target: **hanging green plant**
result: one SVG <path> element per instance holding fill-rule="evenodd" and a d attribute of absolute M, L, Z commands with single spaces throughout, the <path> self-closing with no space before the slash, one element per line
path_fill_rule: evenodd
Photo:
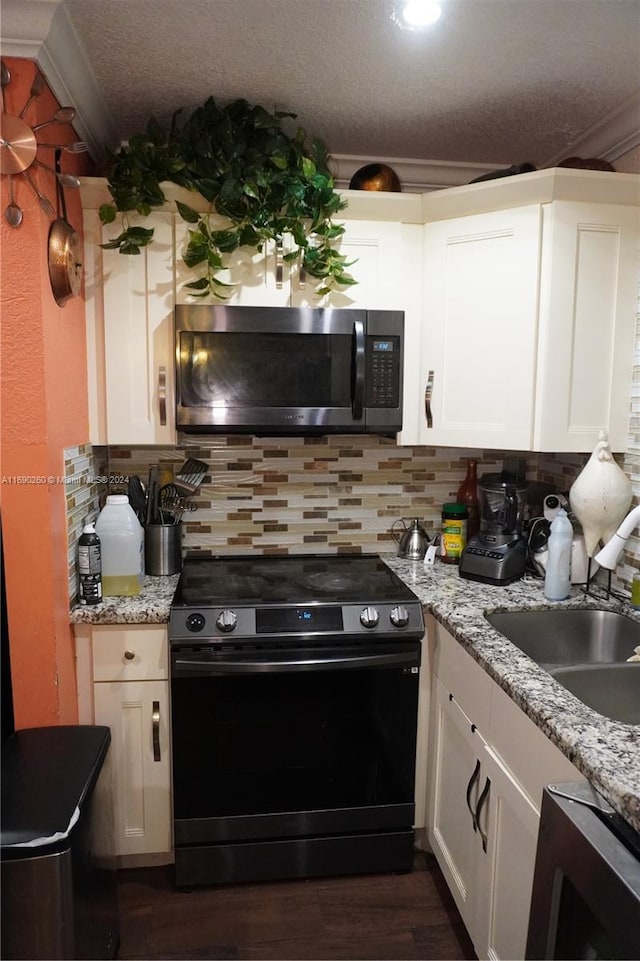
<path fill-rule="evenodd" d="M 210 211 L 202 214 L 185 203 L 176 203 L 180 216 L 190 225 L 188 245 L 183 258 L 187 268 L 201 268 L 201 276 L 186 285 L 194 296 L 226 298 L 228 285 L 218 279 L 227 255 L 240 247 L 253 247 L 261 251 L 265 242 L 291 236 L 291 250 L 283 256 L 286 263 L 299 259 L 308 274 L 323 282 L 318 291 L 319 295 L 357 282 L 345 271 L 350 264 L 333 246 L 344 232 L 344 226 L 334 223 L 332 217 L 347 204 L 335 191 L 325 146 L 317 139 L 308 144 L 304 130 L 299 126 L 293 138 L 288 136 L 280 123 L 285 119 L 296 119 L 294 113 L 270 112 L 241 99 L 222 107 L 211 97 L 179 128 L 177 111 L 167 134 L 153 118 L 143 134 L 133 136 L 127 145 L 108 157 L 108 183 L 113 202 L 99 208 L 102 224 L 113 223 L 120 212 L 123 230 L 102 247 L 136 255 L 153 238 L 153 230 L 129 224 L 127 212 L 135 211 L 144 217 L 167 200 L 160 184 L 165 180 L 197 192 L 210 203 Z M 222 230 L 214 224 L 216 214 L 227 218 L 228 224 Z"/>

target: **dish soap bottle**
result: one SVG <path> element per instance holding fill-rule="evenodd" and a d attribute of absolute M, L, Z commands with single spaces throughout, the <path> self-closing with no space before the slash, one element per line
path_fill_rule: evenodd
<path fill-rule="evenodd" d="M 566 599 L 570 594 L 571 574 L 571 558 L 573 535 L 573 529 L 565 510 L 561 508 L 551 524 L 548 545 L 548 555 L 544 585 L 544 595 L 548 600 L 559 601 Z"/>

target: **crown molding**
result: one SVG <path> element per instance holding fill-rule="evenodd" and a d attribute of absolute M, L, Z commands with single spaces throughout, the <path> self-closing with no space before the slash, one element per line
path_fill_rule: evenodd
<path fill-rule="evenodd" d="M 77 112 L 73 127 L 80 138 L 87 141 L 92 156 L 98 163 L 103 160 L 105 145 L 115 150 L 119 145 L 115 126 L 106 107 L 83 48 L 61 0 L 2 0 L 2 33 L 0 47 L 2 55 L 35 60 L 59 102 L 74 106 Z M 640 92 L 633 95 L 560 153 L 549 158 L 543 166 L 552 167 L 568 156 L 599 157 L 613 162 L 640 144 Z M 422 192 L 467 184 L 476 177 L 506 165 L 502 164 L 477 164 L 397 158 L 388 158 L 383 161 L 394 168 L 405 192 Z M 338 188 L 346 189 L 354 173 L 363 165 L 373 162 L 372 158 L 346 154 L 333 156 L 334 177 Z"/>
<path fill-rule="evenodd" d="M 62 0 L 2 0 L 2 35 L 0 39 L 0 47 L 2 55 L 36 60 L 40 49 L 49 32 L 53 17 Z"/>
<path fill-rule="evenodd" d="M 546 166 L 553 166 L 569 156 L 579 156 L 585 158 L 600 158 L 613 163 L 619 158 L 640 144 L 640 91 L 637 91 L 600 121 L 590 128 L 564 151 L 550 158 Z"/>
<path fill-rule="evenodd" d="M 105 145 L 115 147 L 119 144 L 115 127 L 107 110 L 77 34 L 60 0 L 2 0 L 2 35 L 0 45 L 2 55 L 26 58 L 36 62 L 60 105 L 72 105 L 76 111 L 73 127 L 79 138 L 87 142 L 93 159 L 99 163 L 104 157 Z"/>
<path fill-rule="evenodd" d="M 474 178 L 505 165 L 499 163 L 493 164 L 463 163 L 397 158 L 376 158 L 376 162 L 386 163 L 393 168 L 401 183 L 403 192 L 421 192 L 449 187 L 468 183 Z M 331 156 L 331 166 L 336 186 L 340 189 L 348 189 L 352 175 L 361 167 L 374 162 L 371 157 L 338 154 Z"/>

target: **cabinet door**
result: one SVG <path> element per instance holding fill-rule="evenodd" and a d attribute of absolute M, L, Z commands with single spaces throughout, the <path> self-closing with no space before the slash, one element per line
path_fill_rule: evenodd
<path fill-rule="evenodd" d="M 532 438 L 541 226 L 540 205 L 528 206 L 427 224 L 425 232 L 424 304 L 422 325 L 420 443 L 461 447 L 529 449 Z"/>
<path fill-rule="evenodd" d="M 291 301 L 294 306 L 322 306 L 334 308 L 396 309 L 404 311 L 403 428 L 398 438 L 398 444 L 409 445 L 418 443 L 418 396 L 421 324 L 421 283 L 423 226 L 418 224 L 370 220 L 344 220 L 345 232 L 336 248 L 353 264 L 346 269 L 358 281 L 355 285 L 338 290 L 325 297 L 319 297 L 315 292 L 319 284 L 317 279 L 306 276 L 295 265 L 291 271 Z"/>
<path fill-rule="evenodd" d="M 480 849 L 478 922 L 476 948 L 479 958 L 512 959 L 525 957 L 530 902 L 536 855 L 539 813 L 505 766 L 490 748 L 486 746 L 482 759 L 483 787 L 488 779 L 489 787 L 480 817 L 484 843 Z"/>
<path fill-rule="evenodd" d="M 94 691 L 95 723 L 107 725 L 111 728 L 115 799 L 116 853 L 121 856 L 171 852 L 172 847 L 171 836 L 171 793 L 168 683 L 163 681 L 96 682 Z"/>
<path fill-rule="evenodd" d="M 262 251 L 258 251 L 254 248 L 241 248 L 224 257 L 226 268 L 216 273 L 217 278 L 229 287 L 220 290 L 224 300 L 209 296 L 205 298 L 196 297 L 184 286 L 205 274 L 203 267 L 187 268 L 182 259 L 189 241 L 189 225 L 178 218 L 175 229 L 176 304 L 198 303 L 249 306 L 289 306 L 291 296 L 290 274 L 296 267 L 290 267 L 283 259 L 286 248 L 271 241 L 264 244 Z M 226 224 L 223 218 L 211 215 L 212 228 L 222 229 Z"/>
<path fill-rule="evenodd" d="M 479 835 L 474 817 L 482 789 L 481 759 L 484 743 L 477 730 L 438 679 L 434 678 L 432 717 L 428 826 L 428 839 L 467 929 L 475 944 L 475 935 L 479 885 Z"/>
<path fill-rule="evenodd" d="M 171 214 L 155 214 L 151 219 L 129 216 L 129 224 L 154 228 L 154 239 L 139 255 L 122 255 L 116 250 L 103 250 L 103 290 L 106 429 L 108 444 L 175 444 L 173 334 L 174 274 L 173 265 L 173 218 Z M 119 232 L 113 224 L 102 230 L 103 243 Z"/>
<path fill-rule="evenodd" d="M 612 450 L 627 450 L 629 422 L 629 396 L 632 370 L 636 314 L 638 209 L 604 204 L 591 204 L 556 201 L 544 206 L 543 258 L 536 400 L 536 418 L 533 450 L 589 452 L 595 445 L 601 430 L 607 430 Z"/>

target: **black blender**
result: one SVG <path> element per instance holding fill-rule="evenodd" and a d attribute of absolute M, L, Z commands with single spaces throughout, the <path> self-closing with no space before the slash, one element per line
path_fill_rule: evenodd
<path fill-rule="evenodd" d="M 527 485 L 509 472 L 484 474 L 478 481 L 478 495 L 480 519 L 479 533 L 470 539 L 460 558 L 459 573 L 461 577 L 495 585 L 505 585 L 521 578 L 525 570 L 526 544 L 522 531 L 523 517 L 526 505 Z"/>

